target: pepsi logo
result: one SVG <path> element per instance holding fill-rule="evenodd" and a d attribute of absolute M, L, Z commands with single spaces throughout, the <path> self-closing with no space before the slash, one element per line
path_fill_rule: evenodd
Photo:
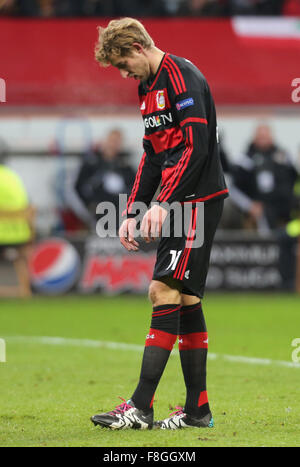
<path fill-rule="evenodd" d="M 61 294 L 71 289 L 78 279 L 80 272 L 80 259 L 77 251 L 68 241 L 58 238 L 53 238 L 43 241 L 36 245 L 32 254 L 29 265 L 31 280 L 33 287 L 39 292 L 52 295 Z"/>

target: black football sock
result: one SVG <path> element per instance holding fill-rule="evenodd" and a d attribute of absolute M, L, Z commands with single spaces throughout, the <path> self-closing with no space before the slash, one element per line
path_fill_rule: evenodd
<path fill-rule="evenodd" d="M 146 338 L 139 383 L 131 399 L 132 399 L 136 407 L 147 412 L 152 410 L 152 406 L 155 392 L 168 360 L 171 351 L 177 338 L 178 330 L 180 305 L 176 304 L 169 304 L 154 307 L 153 309 L 151 325 L 149 333 Z"/>
<path fill-rule="evenodd" d="M 210 412 L 206 388 L 206 369 L 208 346 L 208 339 L 206 326 L 201 303 L 200 301 L 198 304 L 187 306 L 182 306 L 180 312 L 179 339 L 179 348 L 181 364 L 186 387 L 186 395 L 185 412 L 188 414 L 197 418 L 201 418 Z"/>

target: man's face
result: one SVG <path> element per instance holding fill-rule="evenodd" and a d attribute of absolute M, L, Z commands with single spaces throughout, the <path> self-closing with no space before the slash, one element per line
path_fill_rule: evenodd
<path fill-rule="evenodd" d="M 142 81 L 146 81 L 150 76 L 151 72 L 149 63 L 145 55 L 143 53 L 133 50 L 130 55 L 123 57 L 119 57 L 116 59 L 112 60 L 111 64 L 115 67 L 118 68 L 123 78 L 133 78 Z"/>
<path fill-rule="evenodd" d="M 254 142 L 257 147 L 263 150 L 265 150 L 272 146 L 274 143 L 272 134 L 271 129 L 268 125 L 259 125 L 256 130 L 254 138 Z"/>

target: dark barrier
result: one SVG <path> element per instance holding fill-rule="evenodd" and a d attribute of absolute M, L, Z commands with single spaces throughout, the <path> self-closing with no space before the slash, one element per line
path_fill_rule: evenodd
<path fill-rule="evenodd" d="M 36 245 L 31 262 L 31 274 L 33 286 L 36 292 L 55 295 L 70 292 L 88 293 L 102 292 L 110 294 L 118 294 L 123 292 L 146 293 L 151 279 L 156 253 L 154 244 L 141 244 L 140 252 L 128 253 L 120 244 L 118 239 L 100 239 L 94 235 L 84 239 L 70 239 L 51 238 L 43 241 Z M 237 234 L 235 239 L 232 234 L 225 234 L 220 232 L 217 237 L 212 250 L 211 261 L 207 283 L 207 290 L 232 290 L 236 291 L 251 290 L 275 290 L 281 288 L 281 278 L 279 268 L 280 249 L 274 239 L 255 236 L 245 236 L 242 232 Z"/>

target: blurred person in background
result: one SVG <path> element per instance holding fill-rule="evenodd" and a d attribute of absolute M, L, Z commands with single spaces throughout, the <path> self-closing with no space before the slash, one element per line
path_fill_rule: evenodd
<path fill-rule="evenodd" d="M 78 217 L 91 229 L 95 228 L 97 218 L 96 211 L 96 207 L 100 202 L 107 201 L 113 203 L 118 209 L 119 203 L 119 194 L 129 194 L 131 190 L 135 177 L 135 173 L 128 161 L 129 155 L 124 149 L 123 133 L 118 129 L 112 129 L 107 135 L 103 143 L 96 146 L 95 150 L 85 155 L 74 184 L 73 197 L 69 196 L 69 204 Z"/>
<path fill-rule="evenodd" d="M 210 16 L 215 17 L 227 15 L 278 15 L 282 14 L 289 15 L 296 15 L 300 14 L 300 9 L 299 0 L 153 0 L 150 2 L 146 0 L 28 0 L 0 0 L 0 15 L 6 15 L 36 17 L 85 16 L 129 16 L 133 15 L 142 17 L 171 15 L 184 16 Z"/>
<path fill-rule="evenodd" d="M 232 199 L 232 196 L 230 196 L 224 205 L 223 213 L 219 225 L 220 229 L 226 229 L 230 230 L 235 229 L 243 229 L 243 215 L 240 209 Z M 229 189 L 229 192 L 233 191 L 236 192 L 238 191 L 232 184 L 232 166 L 231 159 L 228 154 L 223 144 L 224 136 L 223 132 L 219 130 L 219 150 L 221 163 L 225 177 L 226 183 Z M 239 195 L 242 196 L 240 192 Z"/>
<path fill-rule="evenodd" d="M 133 14 L 137 16 L 145 17 L 146 16 L 165 16 L 165 10 L 163 0 L 110 0 L 111 1 L 103 0 L 78 0 L 81 4 L 82 14 L 88 16 L 129 16 Z"/>
<path fill-rule="evenodd" d="M 117 14 L 116 5 L 116 0 L 106 1 L 108 0 L 79 0 L 81 4 L 82 14 L 84 16 L 114 16 Z"/>
<path fill-rule="evenodd" d="M 226 2 L 229 15 L 265 15 L 270 15 L 270 16 L 282 14 L 282 8 L 285 0 L 229 0 Z"/>
<path fill-rule="evenodd" d="M 177 16 L 210 16 L 214 17 L 223 16 L 225 13 L 225 9 L 223 4 L 218 0 L 186 0 L 181 3 L 177 12 Z"/>
<path fill-rule="evenodd" d="M 48 17 L 73 16 L 84 16 L 86 8 L 88 11 L 88 3 L 96 3 L 96 1 L 88 0 L 7 0 L 4 2 L 2 1 L 2 8 L 0 9 L 0 13 L 6 15 L 48 18 Z M 110 9 L 103 11 L 103 14 L 110 14 L 114 12 Z M 111 2 L 105 2 L 109 5 Z M 0 1 L 0 8 L 1 6 L 1 0 Z"/>
<path fill-rule="evenodd" d="M 116 0 L 116 16 L 137 16 L 141 17 L 158 16 L 165 16 L 166 12 L 165 5 L 163 0 L 125 0 L 127 1 L 120 0 Z"/>
<path fill-rule="evenodd" d="M 285 229 L 292 217 L 292 211 L 295 205 L 294 187 L 298 174 L 287 152 L 276 144 L 270 126 L 266 124 L 259 124 L 256 129 L 254 136 L 245 153 L 232 168 L 232 177 L 231 198 L 246 214 L 246 226 L 256 226 L 261 233 L 273 231 L 278 240 L 280 248 L 280 270 L 283 288 L 293 289 L 295 270 L 294 266 L 295 262 L 293 247 L 286 237 Z"/>
<path fill-rule="evenodd" d="M 4 296 L 27 297 L 31 295 L 30 279 L 28 263 L 29 247 L 34 235 L 34 209 L 30 206 L 25 188 L 20 178 L 15 172 L 5 165 L 6 151 L 6 145 L 0 139 L 0 256 L 12 261 L 14 266 L 18 284 L 17 286 L 12 286 L 0 284 L 0 296 Z"/>
<path fill-rule="evenodd" d="M 139 16 L 161 16 L 165 15 L 165 9 L 163 0 L 153 0 L 150 2 L 146 0 L 68 0 L 6 0 L 5 2 L 0 0 L 1 14 L 18 16 L 41 17 L 70 17 L 93 16 L 124 16 L 133 14 Z"/>
<path fill-rule="evenodd" d="M 8 0 L 4 1 L 2 0 L 1 5 L 1 14 L 8 15 L 18 16 L 39 17 L 50 17 L 55 15 L 54 3 L 53 0 Z"/>
<path fill-rule="evenodd" d="M 297 176 L 297 172 L 287 152 L 276 144 L 273 137 L 271 129 L 267 124 L 259 124 L 255 131 L 254 137 L 246 151 L 234 165 L 232 169 L 233 180 L 235 187 L 241 191 L 245 197 L 246 202 L 239 206 L 258 224 L 263 217 L 266 223 L 266 227 L 270 230 L 275 229 L 284 225 L 290 220 L 291 212 L 295 201 L 293 192 L 295 183 Z"/>

